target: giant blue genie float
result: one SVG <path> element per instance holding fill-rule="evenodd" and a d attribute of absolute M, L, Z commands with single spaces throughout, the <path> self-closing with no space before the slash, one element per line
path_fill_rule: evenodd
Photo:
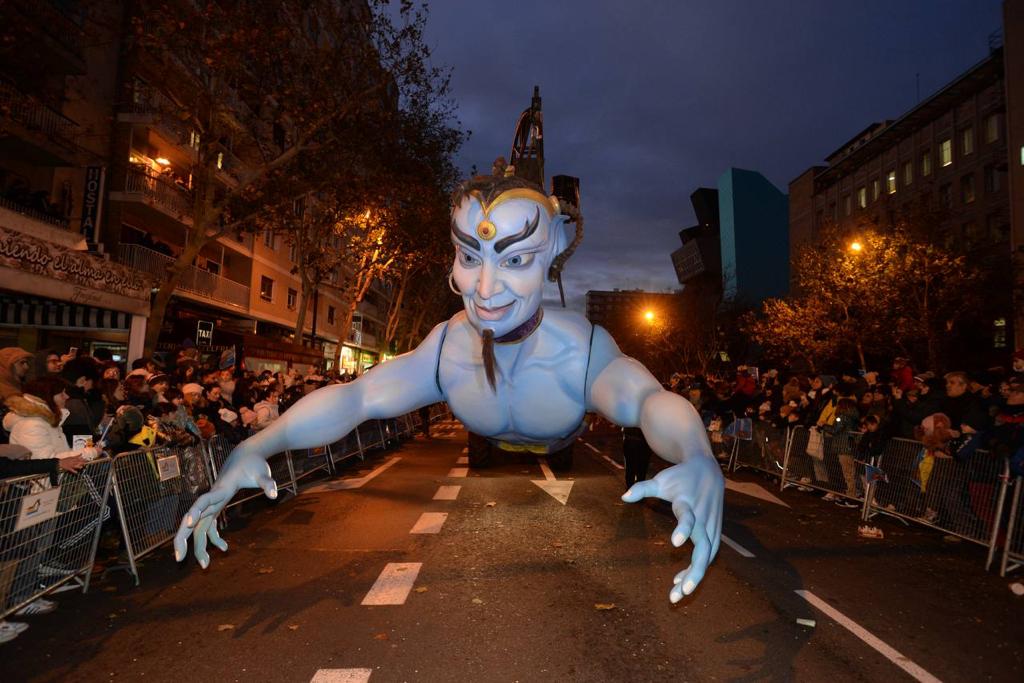
<path fill-rule="evenodd" d="M 208 543 L 227 550 L 214 520 L 240 488 L 260 488 L 272 499 L 278 494 L 266 459 L 284 450 L 310 448 L 337 441 L 366 420 L 394 417 L 442 400 L 473 435 L 497 447 L 563 454 L 580 431 L 586 412 L 594 412 L 623 427 L 639 427 L 654 453 L 672 464 L 651 479 L 635 483 L 621 498 L 630 503 L 654 496 L 669 502 L 678 521 L 670 539 L 675 547 L 693 541 L 691 565 L 677 574 L 668 597 L 675 603 L 696 589 L 719 548 L 725 483 L 696 410 L 684 398 L 665 390 L 641 363 L 622 354 L 610 334 L 575 311 L 541 306 L 545 279 L 560 282 L 561 269 L 581 239 L 583 218 L 578 208 L 578 191 L 564 191 L 566 182 L 554 182 L 558 196 L 544 192 L 540 98 L 536 89 L 532 106 L 519 118 L 511 163 L 496 162 L 491 174 L 469 179 L 453 194 L 450 233 L 455 255 L 448 285 L 462 298 L 464 310 L 435 326 L 417 348 L 371 370 L 352 383 L 324 387 L 302 398 L 271 426 L 235 447 L 211 490 L 199 497 L 183 519 L 174 543 L 177 560 L 185 558 L 189 535 L 193 536 L 196 560 L 205 568 L 209 565 Z"/>

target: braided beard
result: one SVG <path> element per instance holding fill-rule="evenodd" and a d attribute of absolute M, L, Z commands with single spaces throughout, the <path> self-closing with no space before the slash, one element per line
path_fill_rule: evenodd
<path fill-rule="evenodd" d="M 482 356 L 485 372 L 488 382 L 494 393 L 496 393 L 496 364 L 494 346 L 495 342 L 493 330 L 485 329 L 482 333 Z"/>

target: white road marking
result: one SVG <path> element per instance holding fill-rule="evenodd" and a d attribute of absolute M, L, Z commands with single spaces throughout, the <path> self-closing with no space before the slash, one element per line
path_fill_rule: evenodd
<path fill-rule="evenodd" d="M 587 442 L 583 442 L 585 446 L 589 448 L 594 452 L 600 454 L 600 450 L 591 444 Z"/>
<path fill-rule="evenodd" d="M 393 457 L 364 476 L 325 483 L 308 489 L 306 493 L 314 493 L 338 490 L 347 490 L 360 488 L 396 463 L 401 460 L 401 457 Z"/>
<path fill-rule="evenodd" d="M 463 454 L 468 454 L 469 450 L 468 447 L 463 447 L 462 451 L 460 452 Z"/>
<path fill-rule="evenodd" d="M 754 554 L 724 534 L 721 534 L 721 540 L 740 555 L 747 558 L 755 558 Z"/>
<path fill-rule="evenodd" d="M 790 506 L 780 499 L 772 494 L 766 489 L 754 483 L 748 482 L 739 482 L 726 478 L 725 483 L 725 489 L 750 496 L 788 508 Z"/>
<path fill-rule="evenodd" d="M 436 534 L 440 532 L 448 514 L 443 512 L 424 512 L 410 531 L 410 534 Z"/>
<path fill-rule="evenodd" d="M 463 478 L 468 476 L 469 468 L 465 467 L 453 467 L 449 472 L 447 476 L 454 478 Z"/>
<path fill-rule="evenodd" d="M 603 458 L 614 467 L 620 470 L 624 470 L 624 466 L 618 463 L 608 456 L 606 455 L 602 455 Z"/>
<path fill-rule="evenodd" d="M 530 480 L 536 485 L 554 498 L 562 505 L 566 504 L 570 493 L 574 483 L 573 481 L 558 481 L 551 470 L 547 463 L 546 458 L 539 456 L 538 461 L 545 478 L 544 480 Z"/>
<path fill-rule="evenodd" d="M 546 458 L 541 457 L 538 460 L 544 476 L 546 481 L 555 481 L 556 478 L 548 465 L 547 466 Z"/>
<path fill-rule="evenodd" d="M 811 592 L 804 590 L 795 590 L 797 594 L 837 623 L 841 625 L 903 670 L 916 680 L 925 683 L 941 683 L 941 681 L 895 649 L 885 643 Z"/>
<path fill-rule="evenodd" d="M 461 486 L 455 485 L 441 485 L 433 497 L 433 500 L 456 500 L 461 489 Z"/>
<path fill-rule="evenodd" d="M 468 457 L 461 457 L 457 460 L 456 464 L 459 465 L 468 465 L 469 461 Z"/>
<path fill-rule="evenodd" d="M 413 562 L 409 563 L 388 563 L 362 601 L 361 605 L 399 605 L 404 604 L 414 584 L 423 563 Z"/>
<path fill-rule="evenodd" d="M 373 669 L 363 668 L 357 669 L 319 669 L 309 683 L 368 683 Z"/>

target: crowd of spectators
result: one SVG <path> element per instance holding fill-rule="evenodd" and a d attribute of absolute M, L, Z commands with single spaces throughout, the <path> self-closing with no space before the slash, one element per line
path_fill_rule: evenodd
<path fill-rule="evenodd" d="M 98 348 L 93 355 L 76 350 L 66 353 L 45 349 L 33 353 L 16 347 L 0 348 L 0 478 L 47 473 L 54 486 L 61 471 L 76 472 L 102 453 L 116 454 L 156 446 L 186 446 L 221 435 L 233 444 L 273 423 L 283 411 L 307 393 L 331 383 L 352 381 L 354 374 L 328 377 L 317 373 L 304 376 L 293 370 L 285 372 L 254 372 L 235 367 L 223 367 L 219 357 L 204 365 L 195 347 L 182 347 L 163 365 L 148 357 L 135 360 L 127 367 L 113 360 L 108 350 Z M 57 604 L 40 598 L 16 613 L 24 617 L 53 611 Z M 15 637 L 28 626 L 18 622 L 0 621 L 0 643 Z"/>

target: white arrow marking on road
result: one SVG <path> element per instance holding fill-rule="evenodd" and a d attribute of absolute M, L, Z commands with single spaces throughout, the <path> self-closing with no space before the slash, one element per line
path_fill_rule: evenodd
<path fill-rule="evenodd" d="M 757 498 L 769 502 L 789 508 L 790 506 L 759 485 L 747 482 L 737 482 L 727 478 L 725 481 L 725 488 L 732 491 Z"/>
<path fill-rule="evenodd" d="M 573 485 L 574 481 L 558 481 L 548 466 L 545 458 L 539 458 L 540 466 L 545 477 L 545 480 L 532 480 L 533 483 L 550 495 L 563 505 L 565 505 L 567 501 Z"/>
<path fill-rule="evenodd" d="M 811 592 L 804 590 L 796 590 L 795 592 L 825 614 L 834 621 L 841 625 L 903 670 L 916 680 L 922 683 L 941 683 L 941 681 L 895 649 L 885 643 Z"/>
<path fill-rule="evenodd" d="M 319 669 L 309 683 L 367 683 L 372 673 L 372 669 L 361 668 L 359 669 Z"/>

